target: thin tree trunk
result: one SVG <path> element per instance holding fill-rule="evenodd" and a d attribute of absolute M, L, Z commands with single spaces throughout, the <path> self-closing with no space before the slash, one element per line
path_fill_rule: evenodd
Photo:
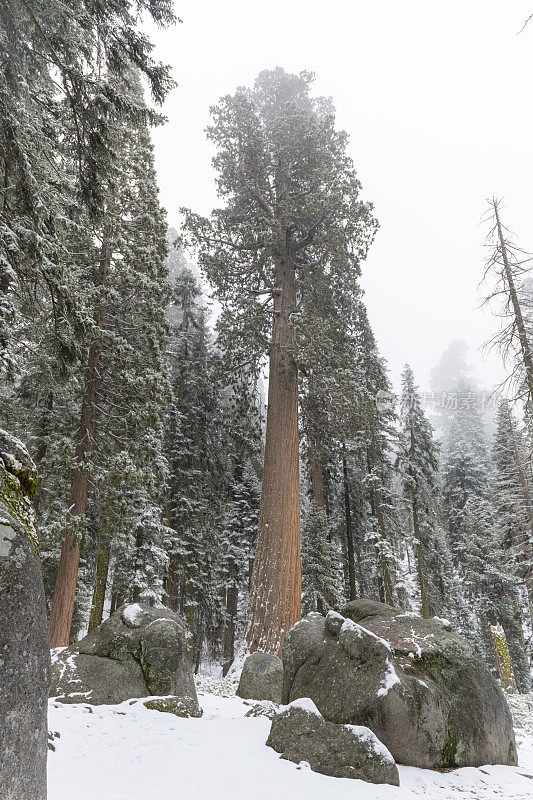
<path fill-rule="evenodd" d="M 76 455 L 77 468 L 72 479 L 68 514 L 70 519 L 85 515 L 89 483 L 85 463 L 93 451 L 96 420 L 96 410 L 101 381 L 99 369 L 99 346 L 94 342 L 89 348 L 85 394 L 82 404 L 81 417 L 77 440 Z M 77 582 L 80 554 L 80 542 L 73 532 L 74 525 L 67 525 L 59 562 L 49 623 L 51 647 L 56 647 L 69 645 Z M 110 264 L 111 250 L 109 238 L 110 229 L 105 230 L 100 254 L 99 275 L 100 284 L 103 285 Z M 97 313 L 98 322 L 102 325 L 104 309 L 100 308 Z"/>
<path fill-rule="evenodd" d="M 100 384 L 98 368 L 99 357 L 97 347 L 92 345 L 89 352 L 88 365 L 88 376 L 82 409 L 76 454 L 77 469 L 72 480 L 68 513 L 70 518 L 85 515 L 89 483 L 87 473 L 83 465 L 92 452 L 95 428 L 95 410 Z M 50 620 L 50 635 L 51 647 L 68 646 L 74 606 L 80 555 L 80 543 L 68 526 L 64 537 L 53 596 Z"/>
<path fill-rule="evenodd" d="M 380 538 L 380 543 L 376 549 L 376 553 L 379 567 L 378 589 L 380 601 L 391 605 L 393 604 L 392 585 L 392 581 L 389 568 L 381 542 L 386 541 L 385 532 L 385 525 L 383 513 L 383 502 L 381 488 L 377 482 L 373 481 L 370 495 L 371 509 L 372 515 L 376 519 L 378 531 Z M 368 452 L 368 460 L 369 472 L 373 473 L 376 461 L 375 456 L 375 446 L 372 438 L 370 449 Z"/>
<path fill-rule="evenodd" d="M 295 358 L 295 342 L 290 320 L 296 304 L 295 269 L 288 256 L 280 260 L 276 269 L 276 286 L 280 288 L 274 299 L 274 318 L 269 363 L 270 367 L 264 468 L 259 517 L 257 546 L 255 555 L 246 639 L 251 652 L 257 650 L 280 655 L 285 634 L 301 617 L 301 574 L 300 551 L 298 398 L 298 373 Z"/>
<path fill-rule="evenodd" d="M 533 357 L 521 308 L 516 289 L 508 256 L 507 249 L 498 211 L 496 200 L 493 204 L 497 226 L 498 235 L 504 267 L 505 274 L 509 289 L 509 293 L 512 305 L 522 353 L 522 357 L 525 370 L 529 393 L 530 401 L 533 402 Z"/>
<path fill-rule="evenodd" d="M 112 615 L 122 604 L 122 598 L 117 590 L 113 589 L 112 588 L 111 597 L 110 614 Z"/>
<path fill-rule="evenodd" d="M 422 545 L 420 533 L 420 528 L 418 514 L 418 507 L 416 499 L 413 496 L 412 505 L 412 509 L 414 536 L 416 543 L 416 552 L 418 577 L 421 599 L 422 617 L 426 619 L 430 618 L 429 602 L 428 599 Z"/>
<path fill-rule="evenodd" d="M 179 556 L 175 554 L 171 556 L 169 568 L 168 590 L 167 591 L 170 606 L 173 611 L 178 612 L 180 605 L 180 590 L 181 586 L 179 568 Z"/>
<path fill-rule="evenodd" d="M 343 443 L 343 454 L 342 459 L 344 499 L 347 554 L 349 587 L 349 600 L 356 600 L 355 562 L 354 564 L 354 546 L 351 513 L 349 491 L 346 451 L 345 445 Z"/>
<path fill-rule="evenodd" d="M 93 592 L 90 618 L 88 628 L 89 632 L 101 624 L 103 617 L 104 606 L 108 576 L 109 568 L 110 549 L 108 540 L 101 541 L 97 564 L 96 573 Z"/>
<path fill-rule="evenodd" d="M 50 418 L 53 407 L 54 398 L 53 394 L 50 390 L 46 395 L 46 400 L 41 417 L 39 436 L 39 442 L 34 459 L 38 470 L 47 452 L 47 442 L 46 437 L 50 430 Z M 35 512 L 38 517 L 39 514 L 41 499 L 41 485 L 39 484 L 37 493 L 34 502 Z"/>
<path fill-rule="evenodd" d="M 311 475 L 312 491 L 314 510 L 318 512 L 325 512 L 324 478 L 322 465 L 316 457 L 311 458 Z"/>
<path fill-rule="evenodd" d="M 133 591 L 133 602 L 139 602 L 142 591 L 142 586 L 139 585 L 138 580 L 139 573 L 142 562 L 142 549 L 144 542 L 144 533 L 143 528 L 139 526 L 137 529 L 135 539 L 135 573 Z"/>
<path fill-rule="evenodd" d="M 223 676 L 226 675 L 234 661 L 235 631 L 235 625 L 238 608 L 238 588 L 234 586 L 227 589 L 226 600 L 226 606 L 227 618 L 224 633 L 223 670 Z"/>

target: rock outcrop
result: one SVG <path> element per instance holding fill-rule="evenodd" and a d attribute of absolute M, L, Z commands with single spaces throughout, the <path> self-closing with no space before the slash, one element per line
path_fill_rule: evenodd
<path fill-rule="evenodd" d="M 47 704 L 50 675 L 50 654 L 44 590 L 38 552 L 32 503 L 37 485 L 36 469 L 23 445 L 4 431 L 0 431 L 0 795 L 3 800 L 46 800 Z"/>
<path fill-rule="evenodd" d="M 261 701 L 269 701 L 279 704 L 281 701 L 283 681 L 283 668 L 281 660 L 274 655 L 257 651 L 248 656 L 245 660 L 236 694 L 243 699 L 251 699 Z"/>
<path fill-rule="evenodd" d="M 66 703 L 85 702 L 96 705 L 119 703 L 131 698 L 170 695 L 182 701 L 194 715 L 201 715 L 188 654 L 185 626 L 180 616 L 167 609 L 135 603 L 123 606 L 83 639 L 68 648 L 58 649 L 53 655 L 51 695 Z"/>
<path fill-rule="evenodd" d="M 326 721 L 309 697 L 295 701 L 281 711 L 273 720 L 267 744 L 280 754 L 282 758 L 298 763 L 306 761 L 314 771 L 331 776 L 358 779 L 373 783 L 385 783 L 399 786 L 399 773 L 391 754 L 368 728 L 360 726 L 339 725 Z"/>
<path fill-rule="evenodd" d="M 174 697 L 155 697 L 144 702 L 144 706 L 150 710 L 154 710 L 166 713 L 170 713 L 176 716 L 188 718 L 189 717 L 202 717 L 202 711 L 199 707 L 197 702 L 190 698 L 180 697 L 172 696 Z"/>
<path fill-rule="evenodd" d="M 426 768 L 477 766 L 485 764 L 517 764 L 517 757 L 511 716 L 501 689 L 467 642 L 451 630 L 448 622 L 436 618 L 425 620 L 415 614 L 370 601 L 358 600 L 346 605 L 340 615 L 330 611 L 327 618 L 317 613 L 310 614 L 288 631 L 283 648 L 284 683 L 283 702 L 287 703 L 301 697 L 311 697 L 325 719 L 335 723 L 368 726 L 390 751 L 396 762 Z"/>

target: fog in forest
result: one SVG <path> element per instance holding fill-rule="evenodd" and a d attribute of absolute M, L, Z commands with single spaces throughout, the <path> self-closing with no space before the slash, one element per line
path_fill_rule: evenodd
<path fill-rule="evenodd" d="M 468 343 L 467 360 L 473 365 L 479 387 L 489 390 L 502 379 L 501 358 L 480 348 L 498 327 L 498 319 L 481 309 L 484 242 L 489 226 L 482 221 L 488 196 L 503 197 L 506 223 L 515 230 L 523 247 L 533 247 L 530 226 L 533 211 L 529 189 L 533 181 L 530 134 L 533 28 L 518 32 L 531 11 L 528 2 L 450 2 L 444 12 L 421 0 L 401 4 L 388 0 L 370 4 L 333 2 L 326 13 L 321 3 L 273 1 L 264 7 L 238 0 L 226 4 L 186 2 L 181 3 L 179 30 L 151 31 L 160 55 L 173 65 L 179 84 L 163 106 L 170 124 L 154 131 L 161 196 L 174 225 L 181 205 L 207 213 L 217 205 L 213 172 L 209 165 L 212 152 L 203 132 L 209 121 L 208 108 L 239 85 L 251 83 L 259 71 L 279 65 L 290 71 L 313 70 L 316 74 L 316 92 L 333 97 L 338 123 L 350 136 L 350 150 L 363 185 L 363 196 L 374 204 L 380 228 L 363 269 L 363 282 L 371 322 L 397 388 L 403 364 L 408 360 L 423 391 L 431 389 L 430 374 L 453 339 Z"/>

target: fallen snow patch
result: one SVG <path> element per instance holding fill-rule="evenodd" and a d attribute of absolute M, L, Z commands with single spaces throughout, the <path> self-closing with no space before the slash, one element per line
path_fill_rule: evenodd
<path fill-rule="evenodd" d="M 351 779 L 327 777 L 279 758 L 277 753 L 264 746 L 272 723 L 265 717 L 244 717 L 250 707 L 239 698 L 206 693 L 202 698 L 203 717 L 186 719 L 150 711 L 140 702 L 109 706 L 72 705 L 49 702 L 49 726 L 59 737 L 54 736 L 55 752 L 50 751 L 48 760 L 49 778 L 48 800 L 198 800 L 325 800 L 460 800 L 531 800 L 533 789 L 533 771 L 533 739 L 529 734 L 530 726 L 524 722 L 524 737 L 519 747 L 519 767 L 487 766 L 439 772 L 399 766 L 400 787 L 369 784 Z M 521 697 L 512 698 L 518 715 L 529 715 Z"/>

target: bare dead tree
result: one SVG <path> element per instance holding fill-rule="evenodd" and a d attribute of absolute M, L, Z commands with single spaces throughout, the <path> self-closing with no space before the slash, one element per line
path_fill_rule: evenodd
<path fill-rule="evenodd" d="M 529 418 L 533 407 L 533 351 L 529 313 L 531 309 L 531 298 L 524 284 L 524 277 L 531 274 L 533 256 L 515 244 L 513 234 L 501 221 L 501 200 L 493 198 L 489 200 L 488 219 L 491 223 L 491 228 L 487 236 L 486 243 L 489 253 L 486 263 L 482 284 L 491 280 L 492 288 L 483 301 L 483 305 L 491 305 L 494 314 L 502 320 L 502 328 L 485 344 L 490 348 L 497 348 L 509 373 L 499 389 L 507 385 L 512 400 L 522 400 Z M 496 300 L 497 307 L 493 308 Z"/>

